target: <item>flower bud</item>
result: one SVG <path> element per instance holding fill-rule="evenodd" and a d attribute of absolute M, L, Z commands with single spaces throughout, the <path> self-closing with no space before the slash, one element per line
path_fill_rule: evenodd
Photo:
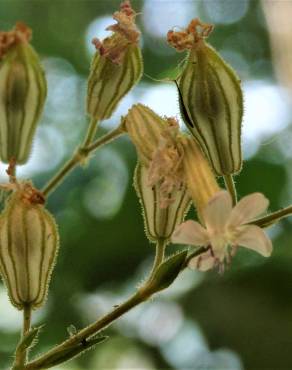
<path fill-rule="evenodd" d="M 159 187 L 159 183 L 151 187 L 149 183 L 149 170 L 143 165 L 138 164 L 135 171 L 134 180 L 134 185 L 141 204 L 145 227 L 146 234 L 149 240 L 155 242 L 162 239 L 166 241 L 169 240 L 175 228 L 183 222 L 184 218 L 190 207 L 191 203 L 190 197 L 188 193 L 187 189 L 184 185 L 179 190 L 171 192 L 169 195 L 172 200 L 166 207 L 161 207 L 161 193 Z"/>
<path fill-rule="evenodd" d="M 88 82 L 87 107 L 88 114 L 95 120 L 109 119 L 120 101 L 140 79 L 143 71 L 143 62 L 141 52 L 138 45 L 140 33 L 135 24 L 136 13 L 131 7 L 129 1 L 126 0 L 121 4 L 120 11 L 114 13 L 113 18 L 118 22 L 106 29 L 113 31 L 113 34 L 102 41 L 98 39 L 92 39 L 97 51 L 93 59 Z"/>
<path fill-rule="evenodd" d="M 168 240 L 177 225 L 181 223 L 190 207 L 191 201 L 190 197 L 185 185 L 184 178 L 182 160 L 183 153 L 181 149 L 179 138 L 180 138 L 179 126 L 175 118 L 162 118 L 149 108 L 141 104 L 137 104 L 130 109 L 124 120 L 124 126 L 137 150 L 139 160 L 134 177 L 134 185 L 142 207 L 142 211 L 144 218 L 146 234 L 150 241 L 157 241 L 160 239 Z"/>
<path fill-rule="evenodd" d="M 212 26 L 201 23 L 198 19 L 194 19 L 184 31 L 177 32 L 169 31 L 168 36 L 168 42 L 179 51 L 190 49 L 189 54 L 181 74 L 176 82 L 179 92 L 180 109 L 185 122 L 190 131 L 197 141 L 210 162 L 217 175 L 226 175 L 235 173 L 241 170 L 242 163 L 241 142 L 241 128 L 243 112 L 243 98 L 239 78 L 232 69 L 211 46 L 204 41 L 212 29 Z"/>
<path fill-rule="evenodd" d="M 4 162 L 8 163 L 12 158 L 19 164 L 25 163 L 28 159 L 31 150 L 32 142 L 36 127 L 43 109 L 46 96 L 46 82 L 43 71 L 38 57 L 34 50 L 29 43 L 31 35 L 31 31 L 24 23 L 17 23 L 13 30 L 6 32 L 0 31 L 0 138 L 1 142 L 0 151 L 0 159 Z"/>
<path fill-rule="evenodd" d="M 157 148 L 163 132 L 167 127 L 167 122 L 164 120 L 153 111 L 149 108 L 141 104 L 137 104 L 132 106 L 124 120 L 125 129 L 128 133 L 133 143 L 136 147 L 138 154 L 139 159 L 144 165 L 149 166 L 152 159 L 154 153 Z"/>
<path fill-rule="evenodd" d="M 188 189 L 196 207 L 199 218 L 203 221 L 202 216 L 202 211 L 208 203 L 209 201 L 220 189 L 217 183 L 216 178 L 208 162 L 197 143 L 190 137 L 186 136 L 180 140 L 184 151 L 183 161 L 184 173 Z"/>
<path fill-rule="evenodd" d="M 35 189 L 27 182 L 22 184 L 13 184 L 17 189 L 8 200 L 4 211 L 0 217 L 0 271 L 8 290 L 9 296 L 13 305 L 20 309 L 28 305 L 35 309 L 39 307 L 43 304 L 46 297 L 51 274 L 55 262 L 59 241 L 57 227 L 53 217 L 43 206 L 44 200 L 42 194 Z"/>

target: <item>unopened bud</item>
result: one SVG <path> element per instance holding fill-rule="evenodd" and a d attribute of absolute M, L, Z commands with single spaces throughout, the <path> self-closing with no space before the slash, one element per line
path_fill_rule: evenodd
<path fill-rule="evenodd" d="M 59 241 L 57 227 L 53 217 L 44 207 L 44 199 L 41 193 L 36 190 L 30 183 L 25 183 L 21 184 L 11 184 L 11 186 L 17 188 L 8 200 L 6 207 L 0 218 L 0 271 L 7 288 L 12 304 L 19 309 L 29 305 L 34 309 L 40 307 L 43 303 L 46 297 L 51 274 L 55 262 Z"/>
<path fill-rule="evenodd" d="M 125 129 L 129 135 L 131 139 L 137 150 L 138 155 L 139 159 L 144 165 L 149 166 L 152 159 L 153 155 L 157 148 L 163 131 L 167 128 L 167 122 L 159 116 L 153 111 L 148 107 L 141 104 L 137 104 L 132 106 L 124 120 Z"/>
<path fill-rule="evenodd" d="M 149 170 L 143 165 L 138 164 L 134 176 L 134 185 L 141 204 L 145 227 L 146 234 L 149 240 L 155 242 L 162 239 L 168 241 L 176 227 L 183 222 L 185 216 L 189 209 L 191 204 L 191 200 L 188 192 L 186 186 L 183 185 L 180 190 L 175 190 L 169 194 L 169 204 L 165 207 L 161 207 L 161 192 L 159 188 L 159 183 L 151 187 L 149 183 Z"/>
<path fill-rule="evenodd" d="M 220 189 L 217 183 L 216 178 L 208 162 L 197 143 L 190 137 L 185 136 L 181 141 L 184 152 L 183 161 L 184 173 L 188 189 L 196 207 L 199 218 L 202 220 L 202 212 L 209 201 Z"/>
<path fill-rule="evenodd" d="M 186 30 L 177 32 L 169 31 L 168 36 L 168 42 L 179 51 L 189 50 L 189 54 L 182 72 L 176 82 L 179 92 L 180 109 L 185 122 L 190 131 L 197 141 L 210 162 L 217 175 L 226 175 L 240 172 L 242 164 L 241 141 L 241 128 L 243 112 L 243 98 L 239 79 L 233 70 L 212 47 L 204 41 L 212 29 L 212 26 L 201 23 L 197 18 L 189 24 Z"/>
<path fill-rule="evenodd" d="M 113 18 L 118 22 L 106 29 L 114 32 L 113 34 L 102 41 L 96 38 L 92 41 L 97 50 L 93 60 L 88 82 L 87 107 L 88 114 L 95 120 L 102 120 L 110 118 L 120 101 L 140 79 L 143 71 L 143 62 L 140 47 L 138 46 L 140 33 L 135 24 L 136 13 L 131 7 L 129 1 L 126 0 L 121 4 L 120 11 L 114 13 Z"/>
<path fill-rule="evenodd" d="M 32 142 L 36 127 L 43 109 L 46 96 L 46 82 L 43 71 L 38 56 L 29 43 L 31 35 L 31 31 L 27 26 L 22 23 L 17 23 L 13 30 L 6 32 L 0 31 L 0 138 L 1 142 L 0 151 L 0 159 L 4 162 L 8 163 L 12 158 L 19 164 L 25 163 L 28 159 L 31 150 Z"/>

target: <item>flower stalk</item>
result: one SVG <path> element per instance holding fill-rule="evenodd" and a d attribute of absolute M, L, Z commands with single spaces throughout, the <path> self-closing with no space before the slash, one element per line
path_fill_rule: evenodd
<path fill-rule="evenodd" d="M 235 206 L 237 202 L 237 193 L 235 183 L 232 175 L 225 175 L 223 176 L 226 188 L 229 192 L 232 198 L 233 207 L 234 206 Z"/>
<path fill-rule="evenodd" d="M 57 186 L 61 184 L 64 179 L 74 168 L 83 163 L 85 159 L 87 159 L 90 154 L 96 151 L 96 150 L 109 143 L 120 136 L 124 133 L 124 131 L 121 125 L 116 128 L 101 137 L 86 147 L 82 146 L 77 149 L 73 155 L 64 165 L 59 171 L 45 186 L 42 191 L 42 192 L 46 197 L 53 191 L 57 188 Z M 87 138 L 92 137 L 92 135 L 87 134 L 86 136 Z M 85 139 L 86 143 L 89 139 Z M 92 127 L 89 127 L 90 132 Z"/>
<path fill-rule="evenodd" d="M 74 348 L 81 343 L 86 343 L 93 336 L 99 333 L 103 329 L 107 327 L 129 311 L 140 304 L 146 301 L 154 294 L 158 291 L 164 289 L 155 285 L 155 274 L 162 265 L 166 243 L 161 239 L 156 246 L 156 254 L 152 270 L 149 277 L 146 281 L 130 298 L 96 321 L 78 332 L 37 359 L 30 362 L 25 366 L 24 370 L 36 370 L 51 367 L 54 362 L 61 352 Z M 184 265 L 182 265 L 181 271 L 184 269 Z M 169 270 L 165 272 L 167 277 Z M 67 358 L 68 361 L 71 358 Z"/>
<path fill-rule="evenodd" d="M 257 226 L 258 226 L 262 228 L 266 228 L 271 226 L 282 219 L 283 218 L 288 217 L 292 215 L 292 205 L 274 212 L 267 215 L 263 217 L 259 218 L 252 222 L 250 223 Z"/>
<path fill-rule="evenodd" d="M 153 276 L 155 273 L 157 269 L 163 261 L 164 259 L 165 250 L 167 245 L 167 242 L 163 239 L 158 239 L 157 243 L 156 244 L 156 251 L 154 263 L 148 280 L 150 280 Z"/>
<path fill-rule="evenodd" d="M 27 359 L 27 355 L 28 349 L 24 347 L 24 348 L 20 346 L 20 347 L 17 348 L 15 355 L 15 361 L 13 366 L 13 370 L 19 370 L 23 369 L 25 364 L 26 364 Z M 29 304 L 24 306 L 23 311 L 23 324 L 22 333 L 22 337 L 23 339 L 28 332 L 29 332 L 31 325 L 31 316 L 32 312 L 31 305 L 30 306 Z"/>

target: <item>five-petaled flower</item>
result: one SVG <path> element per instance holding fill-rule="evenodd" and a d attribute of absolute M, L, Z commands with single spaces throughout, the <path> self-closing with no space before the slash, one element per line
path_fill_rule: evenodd
<path fill-rule="evenodd" d="M 255 251 L 266 257 L 270 256 L 272 249 L 272 243 L 261 228 L 255 225 L 247 224 L 267 210 L 269 202 L 262 193 L 254 193 L 243 197 L 232 210 L 232 202 L 230 194 L 226 191 L 220 191 L 213 197 L 212 197 L 203 211 L 203 219 L 205 227 L 195 221 L 189 220 L 178 226 L 172 236 L 172 242 L 197 246 L 204 246 L 209 247 L 206 252 L 190 260 L 189 267 L 205 271 L 217 266 L 222 270 L 225 262 L 229 262 L 236 251 L 238 246 L 246 247 Z"/>

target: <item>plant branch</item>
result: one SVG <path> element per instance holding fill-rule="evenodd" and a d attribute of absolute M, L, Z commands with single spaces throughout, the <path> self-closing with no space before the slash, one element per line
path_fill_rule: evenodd
<path fill-rule="evenodd" d="M 279 221 L 281 219 L 292 215 L 292 205 L 291 205 L 287 207 L 269 214 L 252 222 L 251 223 L 251 224 L 256 225 L 260 227 L 265 228 L 271 226 L 275 223 Z"/>
<path fill-rule="evenodd" d="M 27 370 L 35 370 L 50 367 L 50 364 L 55 362 L 60 354 L 70 350 L 83 343 L 85 346 L 90 338 L 98 333 L 130 310 L 151 297 L 157 290 L 155 285 L 149 284 L 154 271 L 156 271 L 162 262 L 164 257 L 164 250 L 166 245 L 165 241 L 160 240 L 157 244 L 156 249 L 156 254 L 152 270 L 149 278 L 147 279 L 145 284 L 141 287 L 138 290 L 135 294 L 123 303 L 115 308 L 110 312 L 106 314 L 95 322 L 80 331 L 71 337 L 55 347 L 37 359 L 27 364 L 24 369 Z M 192 258 L 208 250 L 208 247 L 202 247 L 189 256 L 188 259 Z M 70 360 L 73 356 L 65 359 Z M 183 268 L 187 267 L 186 263 Z"/>
<path fill-rule="evenodd" d="M 128 311 L 142 302 L 148 299 L 151 293 L 146 290 L 139 289 L 133 296 L 110 312 L 92 324 L 83 329 L 73 336 L 51 350 L 44 355 L 37 359 L 29 363 L 25 367 L 25 369 L 28 370 L 47 368 L 48 365 L 55 360 L 55 357 L 59 355 L 60 352 L 76 345 L 79 343 L 86 343 L 86 340 L 106 327 Z"/>
<path fill-rule="evenodd" d="M 27 351 L 26 347 L 25 349 L 18 347 L 15 354 L 15 361 L 13 366 L 13 370 L 19 370 L 24 369 L 25 364 L 27 360 Z M 23 320 L 22 335 L 23 339 L 30 329 L 31 325 L 31 306 L 28 304 L 24 306 L 23 311 Z"/>
<path fill-rule="evenodd" d="M 232 175 L 225 175 L 223 176 L 226 188 L 229 192 L 232 198 L 233 206 L 237 203 L 237 194 L 235 185 L 234 180 Z"/>
<path fill-rule="evenodd" d="M 164 240 L 159 240 L 156 245 L 156 254 L 151 273 L 145 284 L 131 297 L 123 303 L 92 324 L 83 329 L 59 345 L 58 345 L 39 358 L 27 364 L 25 368 L 26 370 L 41 369 L 54 362 L 61 352 L 65 351 L 87 340 L 92 336 L 96 334 L 134 307 L 147 300 L 147 299 L 156 292 L 149 288 L 149 284 L 148 283 L 163 260 L 166 243 Z"/>
<path fill-rule="evenodd" d="M 45 196 L 48 196 L 63 180 L 76 166 L 82 164 L 89 155 L 94 152 L 98 149 L 120 136 L 124 133 L 122 126 L 118 126 L 118 127 L 109 132 L 92 143 L 86 147 L 83 146 L 79 147 L 72 157 L 59 171 L 45 186 L 42 191 Z M 88 134 L 86 141 L 88 141 Z"/>
<path fill-rule="evenodd" d="M 149 276 L 148 281 L 152 278 L 160 264 L 163 263 L 165 250 L 167 243 L 164 239 L 159 239 L 156 244 L 156 253 L 155 258 L 151 272 Z"/>

